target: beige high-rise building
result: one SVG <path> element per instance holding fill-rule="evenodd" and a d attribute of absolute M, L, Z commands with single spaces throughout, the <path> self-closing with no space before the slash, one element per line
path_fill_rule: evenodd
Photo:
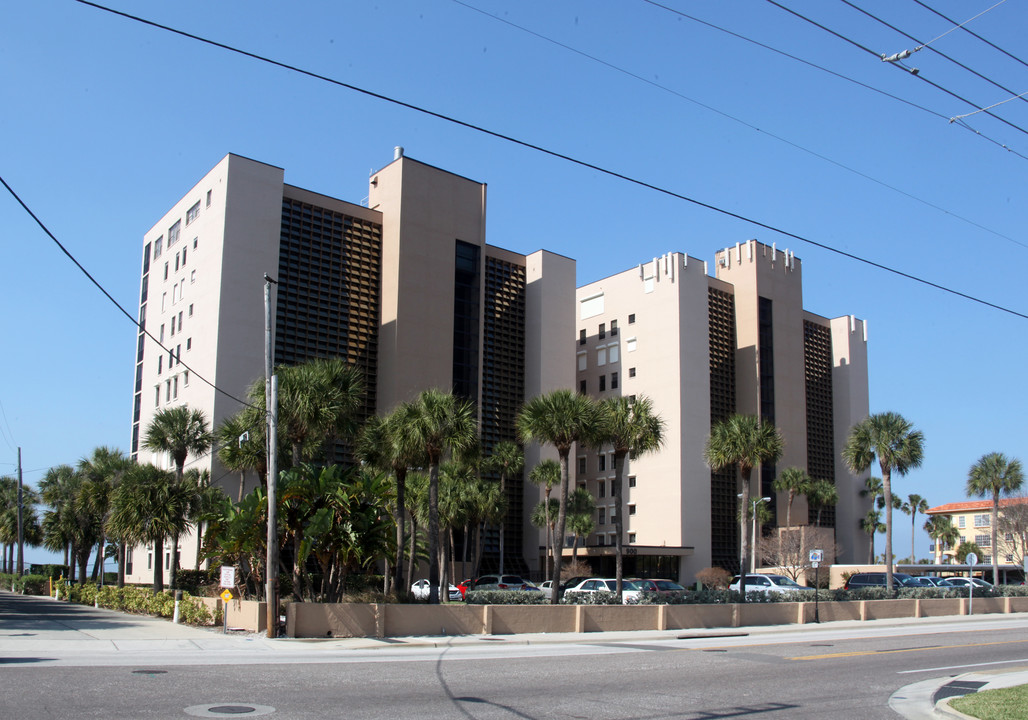
<path fill-rule="evenodd" d="M 203 410 L 213 427 L 240 410 L 247 388 L 264 376 L 264 275 L 277 280 L 273 293 L 274 364 L 293 364 L 320 357 L 343 357 L 363 370 L 369 392 L 364 414 L 384 413 L 428 387 L 453 391 L 476 402 L 485 452 L 501 440 L 514 439 L 514 417 L 525 398 L 574 383 L 573 356 L 565 340 L 573 334 L 575 261 L 544 250 L 523 256 L 485 243 L 486 185 L 405 157 L 397 147 L 393 161 L 370 177 L 367 203 L 355 204 L 285 184 L 283 169 L 228 154 L 144 235 L 139 318 L 164 348 L 139 333 L 130 455 L 169 468 L 171 460 L 141 447 L 146 428 L 157 410 L 183 404 Z M 535 488 L 511 481 L 506 541 L 508 557 L 535 556 L 535 536 L 525 536 L 522 520 L 525 505 L 534 501 Z M 187 467 L 205 470 L 232 498 L 258 485 L 252 473 L 241 488 L 239 474 L 227 472 L 213 456 L 189 457 Z M 156 560 L 150 547 L 134 549 L 127 568 L 129 582 L 151 582 L 154 562 L 170 563 L 170 547 Z M 181 538 L 182 567 L 193 566 L 196 543 L 192 536 Z M 540 451 L 529 448 L 528 462 L 534 464 Z"/>
<path fill-rule="evenodd" d="M 629 461 L 624 473 L 626 573 L 692 582 L 696 572 L 712 565 L 735 571 L 739 564 L 738 483 L 736 471 L 713 473 L 704 461 L 704 447 L 712 424 L 734 413 L 754 414 L 779 426 L 785 441 L 785 453 L 777 465 L 753 470 L 751 494 L 769 497 L 779 525 L 785 525 L 785 499 L 770 490 L 776 472 L 793 465 L 807 470 L 812 477 L 833 481 L 841 496 L 837 506 L 822 511 L 822 526 L 834 527 L 836 548 L 841 562 L 852 562 L 861 546 L 859 525 L 866 503 L 859 495 L 859 481 L 842 464 L 841 449 L 851 426 L 869 414 L 865 323 L 850 316 L 830 319 L 805 311 L 802 302 L 801 262 L 791 254 L 753 240 L 716 252 L 713 278 L 705 262 L 673 252 L 577 289 L 577 388 L 598 399 L 614 394 L 649 397 L 667 426 L 662 450 Z M 613 572 L 614 534 L 612 487 L 614 473 L 612 449 L 579 449 L 576 460 L 577 480 L 597 497 L 596 527 L 580 550 L 601 574 Z M 792 525 L 812 524 L 816 513 L 801 496 L 792 505 Z"/>

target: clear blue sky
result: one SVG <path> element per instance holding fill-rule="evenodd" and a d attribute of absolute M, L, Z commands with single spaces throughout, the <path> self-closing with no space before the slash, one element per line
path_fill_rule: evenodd
<path fill-rule="evenodd" d="M 356 3 L 239 1 L 142 3 L 112 0 L 113 7 L 536 144 L 1028 315 L 1025 174 L 1028 169 L 1028 103 L 1015 99 L 992 110 L 1015 127 L 979 113 L 965 120 L 980 136 L 947 119 L 974 110 L 925 80 L 985 107 L 1011 96 L 926 48 L 905 62 L 920 69 L 919 79 L 766 2 L 665 1 L 668 6 L 896 97 L 884 95 L 641 0 L 503 3 L 491 0 Z M 869 321 L 871 411 L 898 410 L 928 437 L 925 465 L 894 484 L 898 494 L 921 493 L 932 505 L 963 499 L 967 469 L 984 452 L 999 451 L 1028 460 L 1025 420 L 1028 320 L 962 299 L 737 219 L 422 114 L 68 0 L 8 3 L 0 29 L 0 174 L 95 278 L 133 315 L 137 309 L 142 234 L 227 151 L 283 167 L 288 183 L 356 202 L 367 196 L 367 174 L 391 161 L 393 145 L 403 145 L 409 156 L 489 184 L 488 242 L 523 253 L 545 248 L 576 258 L 581 285 L 671 250 L 712 261 L 715 250 L 752 237 L 793 251 L 803 261 L 806 309 L 827 316 L 853 314 Z M 0 339 L 0 474 L 13 473 L 20 445 L 27 482 L 36 483 L 50 466 L 76 462 L 100 444 L 129 449 L 135 330 L 0 187 Z M 1016 57 L 1011 59 L 959 29 L 933 42 L 932 47 L 1018 94 L 1028 89 L 1028 8 L 1008 1 L 966 26 Z M 918 44 L 837 0 L 782 3 L 878 53 L 895 53 Z M 923 42 L 953 27 L 912 0 L 856 3 Z M 931 7 L 961 22 L 992 6 L 995 0 L 926 0 Z M 897 517 L 896 554 L 909 544 L 909 518 Z"/>

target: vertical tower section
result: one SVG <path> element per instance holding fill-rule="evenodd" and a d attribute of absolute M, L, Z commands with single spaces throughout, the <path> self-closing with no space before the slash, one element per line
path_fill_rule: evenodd
<path fill-rule="evenodd" d="M 811 318 L 804 321 L 805 363 L 807 414 L 807 471 L 811 478 L 828 481 L 835 484 L 834 434 L 833 373 L 832 331 L 826 320 Z M 835 507 L 825 507 L 821 512 L 821 525 L 825 527 L 835 527 Z M 817 508 L 808 507 L 808 524 L 814 524 L 817 518 Z"/>
<path fill-rule="evenodd" d="M 709 317 L 708 334 L 710 365 L 710 426 L 727 419 L 736 411 L 736 335 L 734 295 L 729 284 L 711 280 L 708 290 L 708 309 Z M 739 554 L 739 539 L 737 515 L 737 472 L 734 467 L 711 472 L 710 533 L 711 561 L 713 566 L 727 569 L 737 566 Z"/>

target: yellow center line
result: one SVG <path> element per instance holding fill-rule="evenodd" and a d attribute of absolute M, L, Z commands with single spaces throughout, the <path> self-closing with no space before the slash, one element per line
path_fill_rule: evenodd
<path fill-rule="evenodd" d="M 928 646 L 917 648 L 908 648 L 892 650 L 877 650 L 845 652 L 805 656 L 787 657 L 786 660 L 816 660 L 849 657 L 930 651 L 959 649 L 964 648 L 1023 643 L 1028 643 L 1028 640 L 1010 640 L 1006 641 L 1000 641 L 964 644 Z"/>

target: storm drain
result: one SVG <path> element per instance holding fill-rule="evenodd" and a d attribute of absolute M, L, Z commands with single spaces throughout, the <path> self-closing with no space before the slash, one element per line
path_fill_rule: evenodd
<path fill-rule="evenodd" d="M 231 704 L 203 705 L 191 706 L 184 709 L 187 714 L 196 717 L 211 718 L 253 717 L 271 714 L 276 711 L 273 707 L 246 703 Z"/>
<path fill-rule="evenodd" d="M 962 681 L 958 680 L 949 683 L 939 688 L 934 694 L 932 700 L 933 704 L 944 698 L 962 696 L 974 693 L 983 686 L 987 684 L 986 682 L 972 681 Z"/>
<path fill-rule="evenodd" d="M 163 670 L 149 669 L 141 669 L 139 670 L 133 670 L 131 674 L 150 675 L 154 675 L 165 674 L 168 672 Z"/>

